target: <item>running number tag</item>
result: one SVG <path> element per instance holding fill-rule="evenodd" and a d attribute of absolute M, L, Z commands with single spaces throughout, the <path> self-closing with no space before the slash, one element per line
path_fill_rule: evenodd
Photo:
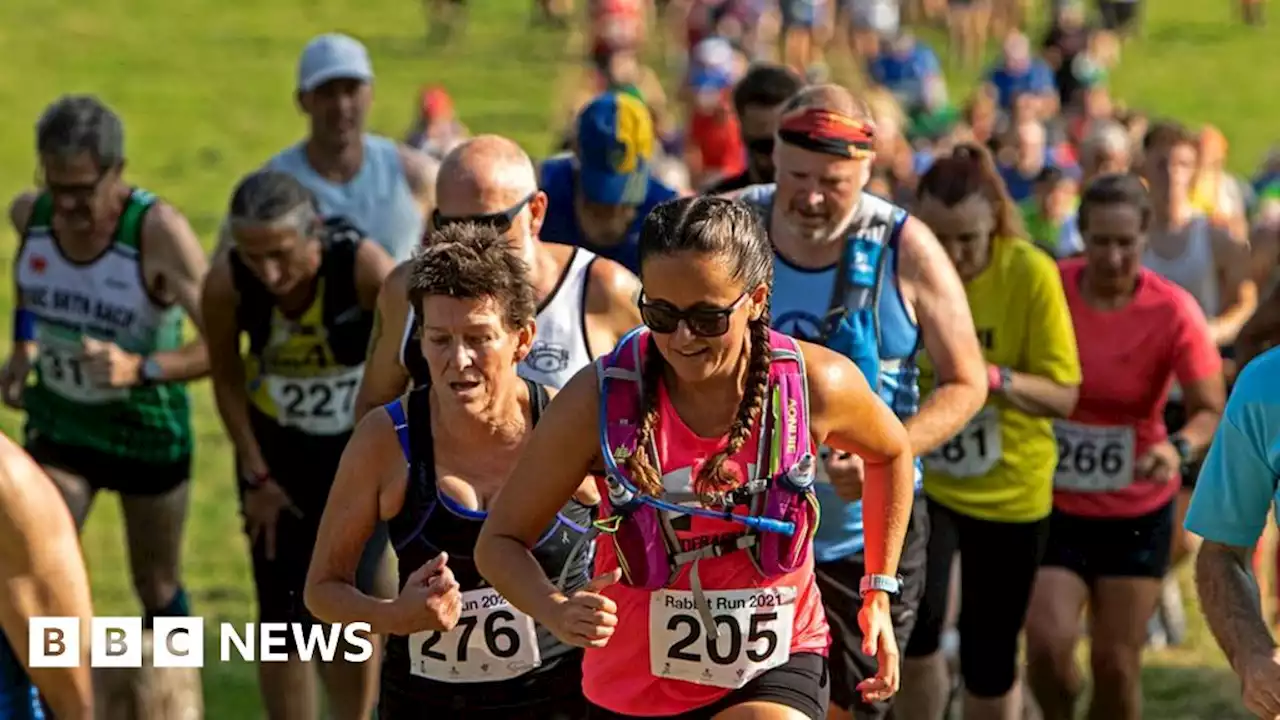
<path fill-rule="evenodd" d="M 295 428 L 309 434 L 320 435 L 336 435 L 350 431 L 354 425 L 354 401 L 362 378 L 363 367 L 354 367 L 337 374 L 309 377 L 289 377 L 273 375 L 266 375 L 268 391 L 276 410 L 276 419 L 281 425 Z"/>
<path fill-rule="evenodd" d="M 492 588 L 462 592 L 462 609 L 457 626 L 450 632 L 430 631 L 415 633 L 408 638 L 411 671 L 413 675 L 440 682 L 453 683 L 473 683 L 502 681 L 525 674 L 542 664 L 534 620 L 513 607 Z"/>
<path fill-rule="evenodd" d="M 712 638 L 695 607 L 693 593 L 685 591 L 660 591 L 652 595 L 649 630 L 651 673 L 656 677 L 677 679 L 698 684 L 731 689 L 740 688 L 765 671 L 785 664 L 789 659 L 795 613 L 796 591 L 792 586 L 705 593 L 719 638 Z"/>
<path fill-rule="evenodd" d="M 1105 492 L 1119 490 L 1131 485 L 1134 479 L 1135 437 L 1132 427 L 1108 426 L 1093 426 L 1059 420 L 1053 422 L 1058 448 L 1058 462 L 1054 478 L 1054 488 L 1079 492 Z"/>
<path fill-rule="evenodd" d="M 999 412 L 996 407 L 988 405 L 981 410 L 958 434 L 923 458 L 927 469 L 958 478 L 970 478 L 983 476 L 990 472 L 1002 455 L 1001 430 Z"/>
<path fill-rule="evenodd" d="M 37 342 L 40 350 L 37 359 L 40 381 L 45 387 L 64 398 L 83 404 L 95 405 L 127 400 L 130 394 L 129 388 L 101 386 L 93 382 L 86 373 L 83 363 L 82 341 L 79 335 L 70 336 L 59 334 L 43 326 L 39 331 Z"/>

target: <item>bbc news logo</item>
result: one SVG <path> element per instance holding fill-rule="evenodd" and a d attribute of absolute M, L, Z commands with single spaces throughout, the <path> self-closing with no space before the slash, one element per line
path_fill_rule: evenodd
<path fill-rule="evenodd" d="M 293 640 L 299 658 L 306 663 L 315 660 L 331 662 L 340 656 L 345 662 L 362 663 L 372 659 L 371 627 L 367 622 L 349 624 L 247 623 L 240 626 L 230 623 L 219 624 L 219 660 L 223 663 L 231 662 L 234 655 L 244 662 L 283 662 L 289 660 L 289 639 Z M 141 617 L 95 617 L 91 620 L 89 637 L 90 667 L 139 668 L 143 666 L 143 647 L 146 642 Z M 151 635 L 151 663 L 154 667 L 203 668 L 205 660 L 205 623 L 200 617 L 159 617 L 154 619 Z M 74 617 L 34 617 L 29 620 L 29 651 L 31 668 L 78 667 L 81 663 L 81 620 Z M 344 640 L 347 646 L 339 652 Z"/>

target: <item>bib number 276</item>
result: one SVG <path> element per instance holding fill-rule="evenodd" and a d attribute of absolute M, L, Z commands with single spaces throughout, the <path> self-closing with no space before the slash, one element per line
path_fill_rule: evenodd
<path fill-rule="evenodd" d="M 416 633 L 409 638 L 411 672 L 416 675 L 441 682 L 457 683 L 492 682 L 519 676 L 538 666 L 541 662 L 535 627 L 532 618 L 509 605 L 504 598 L 490 588 L 462 593 L 463 608 L 456 627 L 450 632 L 430 631 Z"/>
<path fill-rule="evenodd" d="M 795 593 L 792 588 L 761 588 L 761 589 L 707 593 L 715 631 L 714 637 L 696 608 L 691 592 L 672 591 L 655 593 L 651 606 L 651 669 L 654 675 L 725 688 L 739 688 L 766 670 L 783 664 L 789 659 L 793 625 Z"/>

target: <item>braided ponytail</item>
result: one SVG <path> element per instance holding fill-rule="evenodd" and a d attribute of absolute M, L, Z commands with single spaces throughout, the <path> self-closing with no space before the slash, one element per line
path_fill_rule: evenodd
<path fill-rule="evenodd" d="M 694 490 L 701 497 L 711 500 L 742 483 L 746 478 L 735 476 L 724 467 L 725 461 L 740 452 L 749 439 L 767 404 L 771 363 L 770 328 L 770 315 L 767 306 L 759 319 L 750 321 L 749 326 L 751 348 L 743 395 L 734 421 L 729 430 L 726 447 L 704 464 L 693 483 Z"/>

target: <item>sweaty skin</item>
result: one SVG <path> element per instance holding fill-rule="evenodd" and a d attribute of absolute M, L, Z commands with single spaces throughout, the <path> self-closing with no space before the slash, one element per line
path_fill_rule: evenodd
<path fill-rule="evenodd" d="M 35 616 L 77 617 L 81 622 L 81 638 L 88 638 L 92 609 L 88 579 L 74 522 L 52 480 L 8 436 L 0 436 L 0 577 L 6 578 L 0 593 L 0 628 L 58 720 L 91 720 L 94 716 L 88 642 L 81 642 L 81 661 L 72 668 L 30 668 L 28 619 Z"/>

